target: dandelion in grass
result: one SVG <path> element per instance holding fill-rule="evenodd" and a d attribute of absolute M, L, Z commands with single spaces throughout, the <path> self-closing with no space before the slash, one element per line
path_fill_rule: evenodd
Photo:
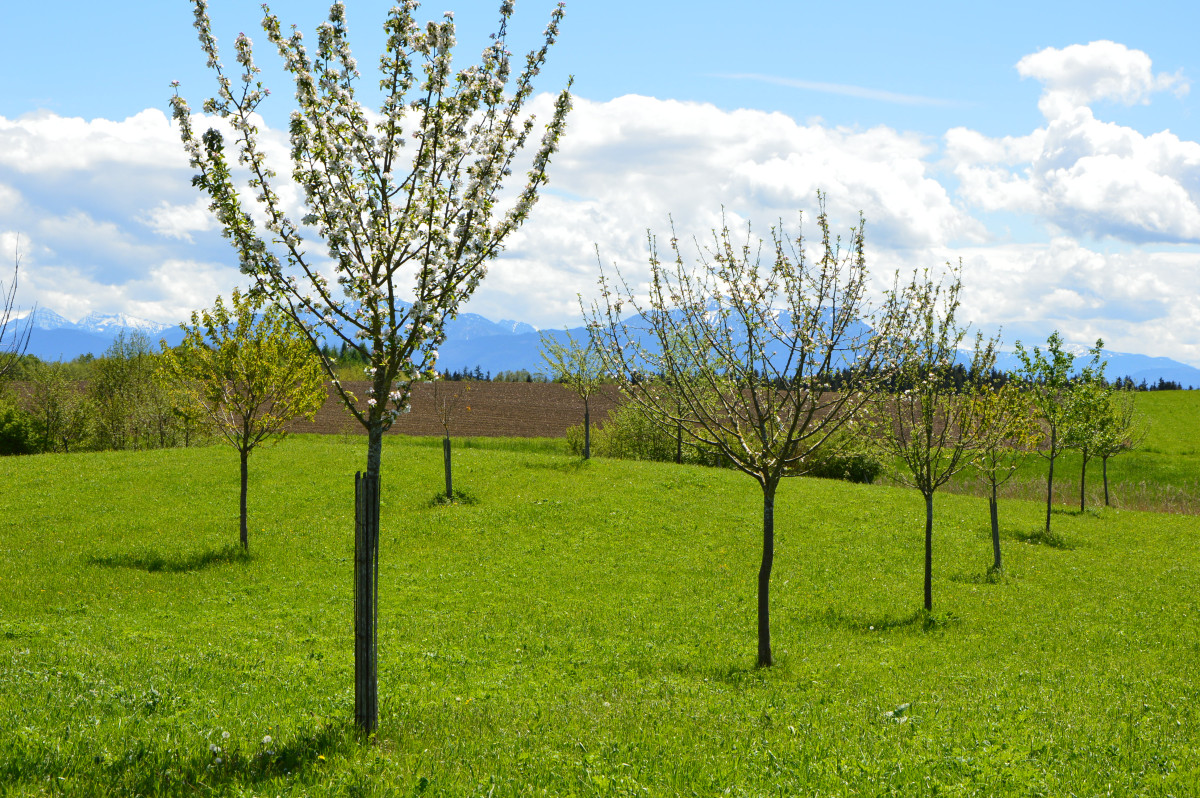
<path fill-rule="evenodd" d="M 269 735 L 265 735 L 262 741 L 263 745 L 270 745 L 272 742 L 272 737 Z"/>

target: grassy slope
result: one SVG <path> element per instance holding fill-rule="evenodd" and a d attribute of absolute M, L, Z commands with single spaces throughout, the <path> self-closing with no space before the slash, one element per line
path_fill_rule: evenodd
<path fill-rule="evenodd" d="M 773 607 L 777 668 L 753 669 L 760 496 L 750 480 L 732 472 L 628 462 L 577 463 L 536 443 L 525 450 L 460 448 L 456 483 L 478 499 L 472 506 L 431 506 L 440 478 L 440 449 L 420 441 L 387 441 L 380 590 L 381 740 L 361 747 L 344 721 L 352 715 L 351 615 L 352 477 L 364 454 L 359 440 L 302 437 L 252 457 L 252 553 L 246 562 L 224 547 L 236 540 L 236 458 L 223 448 L 0 459 L 0 792 L 239 794 L 570 794 L 865 794 L 1061 794 L 1184 795 L 1200 778 L 1200 531 L 1194 518 L 1119 511 L 1055 515 L 1067 549 L 1017 542 L 1040 525 L 1038 504 L 1003 503 L 1008 580 L 996 585 L 981 579 L 990 560 L 985 503 L 948 495 L 937 504 L 934 605 L 945 614 L 931 631 L 919 625 L 922 504 L 914 491 L 792 479 L 780 491 Z M 882 713 L 911 702 L 903 724 Z"/>
<path fill-rule="evenodd" d="M 1109 459 L 1108 470 L 1111 497 L 1115 506 L 1130 509 L 1145 509 L 1200 514 L 1200 424 L 1200 391 L 1156 391 L 1136 394 L 1137 405 L 1147 422 L 1147 437 L 1140 449 Z M 1010 496 L 1045 501 L 1047 460 L 1029 456 L 1006 490 Z M 1080 456 L 1068 450 L 1056 460 L 1055 502 L 1078 508 L 1079 500 Z M 1103 505 L 1101 460 L 1094 458 L 1089 462 L 1087 474 L 1089 506 Z M 971 474 L 964 474 L 956 490 L 981 491 Z"/>

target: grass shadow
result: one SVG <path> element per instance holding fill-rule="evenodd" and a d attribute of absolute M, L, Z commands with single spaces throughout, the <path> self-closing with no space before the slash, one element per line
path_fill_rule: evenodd
<path fill-rule="evenodd" d="M 152 550 L 147 550 L 103 556 L 93 556 L 85 559 L 85 564 L 109 568 L 128 568 L 150 572 L 181 573 L 192 572 L 219 565 L 234 563 L 248 563 L 251 556 L 238 545 L 228 545 L 223 548 L 188 554 L 162 554 Z"/>
<path fill-rule="evenodd" d="M 908 615 L 894 616 L 888 613 L 877 617 L 867 615 L 851 616 L 830 608 L 825 614 L 824 619 L 828 625 L 847 629 L 856 633 L 871 634 L 910 630 L 917 631 L 931 631 L 943 629 L 958 623 L 959 619 L 951 613 L 937 613 L 919 609 Z"/>
<path fill-rule="evenodd" d="M 461 490 L 455 489 L 452 497 L 448 497 L 444 492 L 439 493 L 430 499 L 427 505 L 430 508 L 452 505 L 473 505 L 478 503 L 478 499 L 472 494 Z"/>
<path fill-rule="evenodd" d="M 1052 548 L 1063 550 L 1071 550 L 1075 548 L 1060 535 L 1056 532 L 1039 528 L 1030 532 L 1017 531 L 1013 532 L 1013 537 L 1018 541 L 1034 545 L 1043 545 Z"/>
<path fill-rule="evenodd" d="M 532 461 L 528 461 L 524 464 L 527 468 L 559 471 L 567 473 L 577 473 L 591 466 L 591 459 L 575 458 L 570 459 L 556 462 Z"/>
<path fill-rule="evenodd" d="M 993 566 L 989 566 L 985 572 L 961 573 L 954 574 L 948 577 L 950 581 L 961 584 L 973 584 L 977 585 L 984 584 L 1007 584 L 1009 580 L 1009 575 L 1004 569 Z"/>
<path fill-rule="evenodd" d="M 257 793 L 263 784 L 275 784 L 284 779 L 291 780 L 319 770 L 328 761 L 351 755 L 362 737 L 349 721 L 329 725 L 286 741 L 256 741 L 245 749 L 225 745 L 217 738 L 209 748 L 181 760 L 174 760 L 169 768 L 145 767 L 130 767 L 125 757 L 103 764 L 96 776 L 98 782 L 107 782 L 115 794 L 157 795 L 182 793 L 185 786 L 198 793 L 197 785 L 203 785 L 205 790 L 225 794 L 230 786 L 241 785 Z"/>

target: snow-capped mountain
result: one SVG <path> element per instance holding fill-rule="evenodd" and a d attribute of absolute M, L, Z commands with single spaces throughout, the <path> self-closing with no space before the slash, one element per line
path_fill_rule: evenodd
<path fill-rule="evenodd" d="M 152 348 L 157 348 L 159 339 L 164 338 L 172 345 L 182 340 L 182 333 L 177 326 L 164 324 L 122 314 L 110 314 L 92 313 L 75 323 L 49 308 L 39 308 L 33 313 L 31 333 L 27 352 L 44 360 L 69 360 L 87 354 L 100 356 L 121 333 L 140 333 L 149 337 Z"/>
<path fill-rule="evenodd" d="M 494 322 L 477 314 L 463 313 L 446 324 L 447 339 L 439 350 L 438 369 L 454 371 L 470 370 L 478 366 L 487 372 L 526 370 L 532 373 L 545 371 L 546 365 L 541 356 L 541 335 L 533 325 L 509 319 Z M 155 349 L 160 339 L 174 346 L 183 339 L 180 327 L 141 319 L 123 314 L 90 314 L 78 322 L 72 322 L 52 310 L 39 307 L 35 312 L 28 352 L 44 360 L 69 360 L 84 354 L 101 355 L 121 332 L 146 334 Z M 1104 350 L 1102 354 L 1107 362 L 1106 375 L 1111 380 L 1129 375 L 1137 384 L 1144 380 L 1151 385 L 1162 379 L 1200 388 L 1200 369 L 1166 358 Z M 997 368 L 1012 370 L 1020 364 L 1011 352 L 998 353 Z M 1087 347 L 1074 346 L 1077 368 L 1085 365 Z M 587 329 L 579 326 L 569 331 L 576 341 L 586 340 Z M 549 336 L 565 342 L 565 337 L 559 329 L 545 331 Z M 964 362 L 969 362 L 969 353 L 963 352 Z"/>
<path fill-rule="evenodd" d="M 161 332 L 173 326 L 134 317 L 124 314 L 103 314 L 95 312 L 89 314 L 75 324 L 77 328 L 102 335 L 113 335 L 122 330 L 133 330 L 140 331 L 148 335 Z"/>

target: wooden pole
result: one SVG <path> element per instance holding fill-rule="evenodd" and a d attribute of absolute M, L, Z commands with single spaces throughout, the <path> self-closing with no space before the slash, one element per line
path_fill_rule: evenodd
<path fill-rule="evenodd" d="M 355 576 L 354 580 L 355 602 L 354 618 L 355 632 L 355 721 L 359 729 L 371 735 L 377 730 L 378 718 L 377 617 L 379 519 L 380 515 L 379 476 L 358 472 L 355 479 Z"/>

